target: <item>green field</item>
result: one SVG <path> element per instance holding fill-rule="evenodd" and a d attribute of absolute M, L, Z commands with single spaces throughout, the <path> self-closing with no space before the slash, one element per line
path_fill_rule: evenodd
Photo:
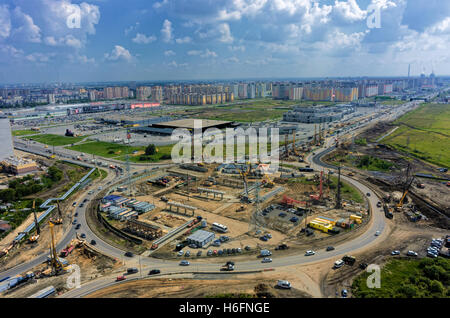
<path fill-rule="evenodd" d="M 365 201 L 364 200 L 360 192 L 355 188 L 351 186 L 347 183 L 342 181 L 342 178 L 341 180 L 341 197 L 346 200 L 350 200 L 358 203 L 362 203 Z M 331 183 L 330 185 L 330 189 L 337 191 L 338 179 L 337 177 L 331 176 L 330 179 Z"/>
<path fill-rule="evenodd" d="M 69 137 L 51 134 L 44 134 L 40 135 L 32 136 L 25 138 L 27 139 L 35 141 L 46 145 L 53 146 L 62 146 L 79 142 L 86 138 L 86 136 L 82 137 Z"/>
<path fill-rule="evenodd" d="M 163 146 L 157 146 L 158 153 L 152 156 L 148 156 L 145 160 L 141 160 L 141 155 L 133 155 L 133 152 L 143 152 L 146 148 L 143 146 L 130 146 L 112 143 L 104 142 L 88 142 L 72 146 L 66 148 L 73 150 L 98 156 L 106 158 L 113 158 L 118 160 L 125 161 L 128 154 L 131 162 L 156 162 L 162 159 L 163 156 L 170 156 L 173 145 Z"/>
<path fill-rule="evenodd" d="M 12 136 L 17 137 L 29 135 L 35 135 L 40 133 L 41 132 L 30 130 L 14 130 L 16 131 L 12 131 Z"/>
<path fill-rule="evenodd" d="M 400 151 L 406 152 L 420 159 L 442 166 L 450 167 L 450 152 L 447 150 L 450 149 L 450 105 L 440 104 L 425 104 L 415 110 L 404 115 L 395 122 L 400 128 L 380 142 L 390 145 Z"/>
<path fill-rule="evenodd" d="M 370 274 L 365 272 L 355 279 L 352 286 L 353 297 L 362 298 L 450 298 L 449 288 L 450 280 L 450 260 L 439 257 L 435 259 L 426 258 L 421 260 L 405 259 L 395 259 L 390 261 L 382 268 L 380 280 L 381 288 L 367 288 L 367 279 Z"/>

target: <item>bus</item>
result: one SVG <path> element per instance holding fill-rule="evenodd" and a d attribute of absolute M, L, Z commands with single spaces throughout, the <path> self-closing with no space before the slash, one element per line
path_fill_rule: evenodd
<path fill-rule="evenodd" d="M 227 226 L 217 223 L 213 223 L 212 225 L 212 229 L 219 232 L 226 233 L 228 230 Z"/>
<path fill-rule="evenodd" d="M 299 171 L 302 172 L 314 172 L 314 169 L 310 168 L 299 168 Z"/>

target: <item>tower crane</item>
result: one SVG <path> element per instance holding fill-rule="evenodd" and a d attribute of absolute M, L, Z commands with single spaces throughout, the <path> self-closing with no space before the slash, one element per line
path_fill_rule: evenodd
<path fill-rule="evenodd" d="M 320 201 L 322 199 L 323 193 L 323 171 L 321 171 L 320 176 L 320 180 L 319 195 L 310 195 L 310 199 L 316 201 Z"/>

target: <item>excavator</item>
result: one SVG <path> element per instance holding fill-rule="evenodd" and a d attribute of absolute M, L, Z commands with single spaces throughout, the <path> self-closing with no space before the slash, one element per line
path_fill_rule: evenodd
<path fill-rule="evenodd" d="M 263 187 L 272 188 L 274 187 L 274 183 L 266 173 L 264 171 L 264 178 L 262 182 L 262 184 L 265 186 Z"/>
<path fill-rule="evenodd" d="M 402 197 L 397 205 L 396 204 L 395 211 L 399 211 L 403 206 L 403 203 L 406 196 L 409 191 L 410 188 L 412 184 L 415 179 L 413 176 L 410 181 L 405 188 L 404 192 L 402 196 Z"/>
<path fill-rule="evenodd" d="M 35 201 L 33 201 L 33 206 L 32 206 L 34 217 L 36 232 L 36 234 L 31 236 L 28 240 L 30 244 L 31 243 L 37 243 L 38 240 L 40 236 L 40 229 L 39 224 L 37 218 L 35 207 Z"/>
<path fill-rule="evenodd" d="M 64 224 L 63 223 L 62 215 L 61 211 L 59 201 L 57 201 L 58 217 L 54 218 L 50 218 L 50 220 L 53 224 L 58 225 Z"/>

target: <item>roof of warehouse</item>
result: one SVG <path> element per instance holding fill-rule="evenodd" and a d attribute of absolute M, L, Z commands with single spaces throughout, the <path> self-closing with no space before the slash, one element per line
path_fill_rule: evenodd
<path fill-rule="evenodd" d="M 203 129 L 205 128 L 223 125 L 231 124 L 233 122 L 227 121 L 222 121 L 203 119 L 183 119 L 179 120 L 171 121 L 159 123 L 158 126 L 161 126 L 175 128 L 181 128 L 194 129 L 194 125 L 195 121 L 200 121 Z"/>
<path fill-rule="evenodd" d="M 199 241 L 203 241 L 210 237 L 211 235 L 215 236 L 215 234 L 214 233 L 202 230 L 199 230 L 197 231 L 188 237 L 189 240 Z"/>

